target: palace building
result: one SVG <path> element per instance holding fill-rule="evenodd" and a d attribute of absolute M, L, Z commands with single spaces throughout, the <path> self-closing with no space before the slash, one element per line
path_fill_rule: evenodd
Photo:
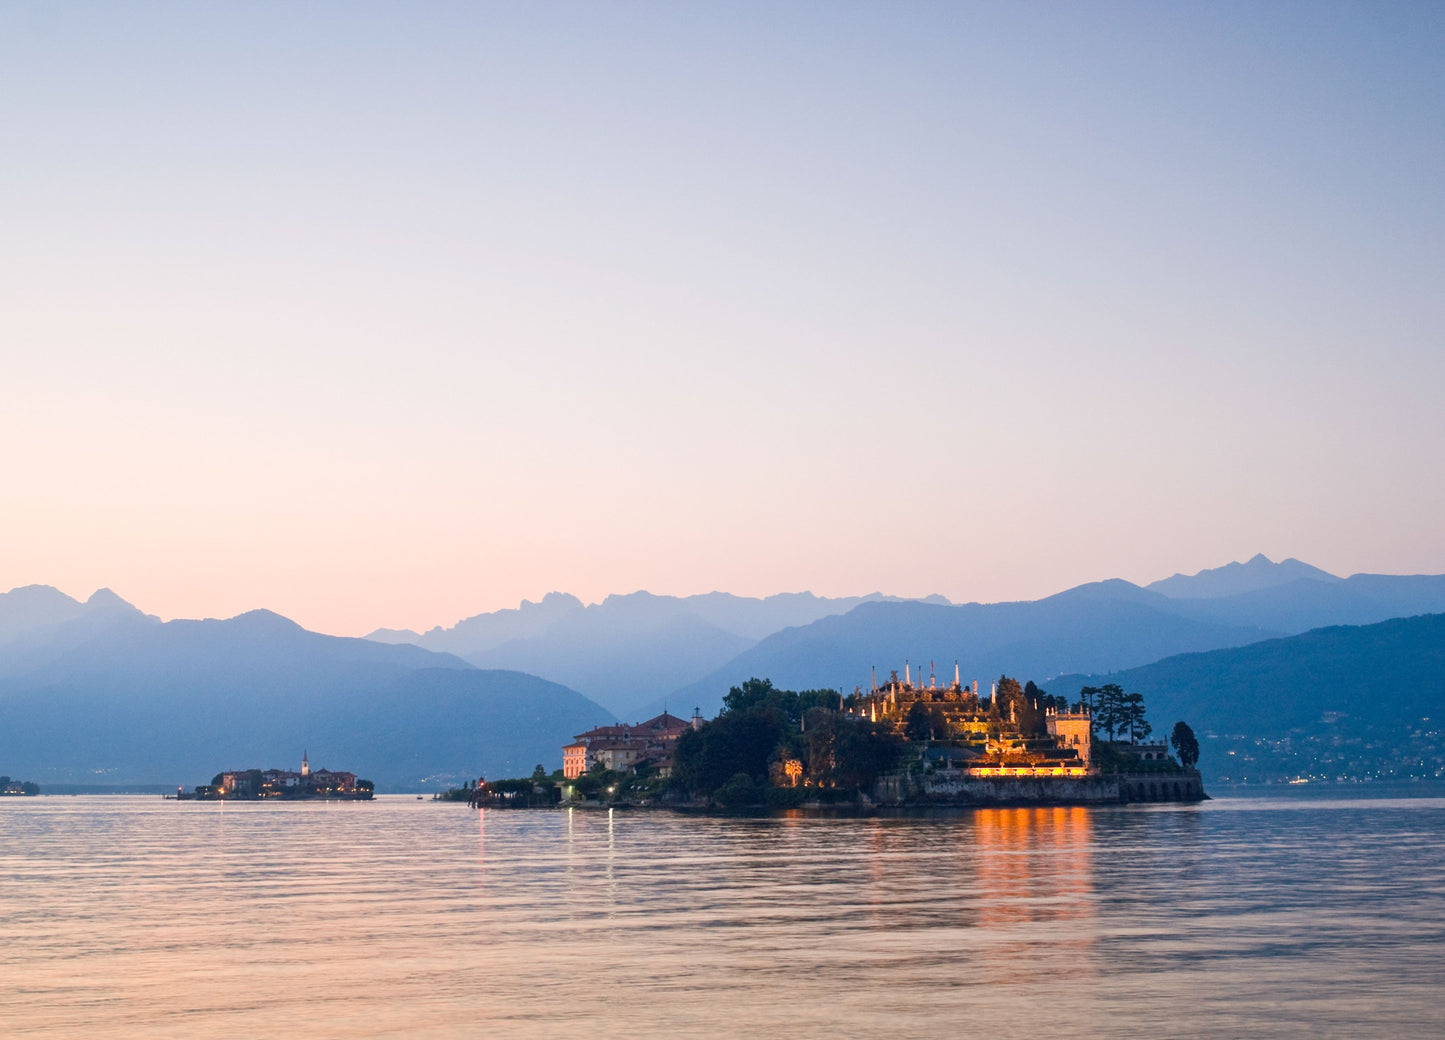
<path fill-rule="evenodd" d="M 892 727 L 897 733 L 906 734 L 911 726 L 926 727 L 930 742 L 946 746 L 948 753 L 934 756 L 941 767 L 977 777 L 1081 777 L 1093 775 L 1091 716 L 1082 704 L 1060 712 L 1055 704 L 1029 703 L 1021 692 L 1003 706 L 995 684 L 986 700 L 980 697 L 977 679 L 970 685 L 962 684 L 956 663 L 953 683 L 941 685 L 931 670 L 926 686 L 921 673 L 915 686 L 910 663 L 906 663 L 902 679 L 894 671 L 882 686 L 874 678 L 869 693 L 858 688 L 843 704 L 847 713 Z"/>

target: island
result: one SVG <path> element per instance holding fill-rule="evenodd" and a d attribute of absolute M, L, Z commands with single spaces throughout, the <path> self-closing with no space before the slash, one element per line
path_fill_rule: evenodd
<path fill-rule="evenodd" d="M 927 681 L 906 662 L 903 672 L 845 695 L 832 688 L 790 692 L 757 677 L 731 689 L 717 718 L 705 721 L 697 711 L 689 722 L 666 713 L 641 724 L 601 726 L 578 735 L 563 750 L 563 769 L 550 774 L 540 764 L 529 778 L 473 781 L 438 797 L 479 807 L 650 806 L 703 811 L 802 807 L 877 810 L 980 805 L 1068 805 L 1198 801 L 1207 798 L 1197 769 L 1198 741 L 1185 721 L 1176 723 L 1167 742 L 1152 740 L 1142 695 L 1113 684 L 1081 688 L 1076 699 L 1051 695 L 1033 683 L 1002 676 L 982 694 L 976 681 L 940 683 L 930 667 Z"/>
<path fill-rule="evenodd" d="M 31 781 L 12 780 L 9 776 L 0 775 L 0 796 L 35 796 L 39 794 L 39 787 Z"/>
<path fill-rule="evenodd" d="M 354 773 L 310 768 L 307 755 L 304 751 L 299 771 L 248 769 L 217 773 L 209 784 L 196 786 L 193 792 L 177 791 L 176 800 L 329 800 L 368 801 L 374 797 L 374 785 L 370 780 L 358 779 Z"/>

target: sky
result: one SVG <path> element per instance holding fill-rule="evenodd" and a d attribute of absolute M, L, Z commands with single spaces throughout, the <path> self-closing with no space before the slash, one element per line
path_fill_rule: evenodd
<path fill-rule="evenodd" d="M 359 636 L 379 626 L 425 628 L 562 589 L 591 602 L 617 591 L 941 595 L 959 601 L 1033 598 L 1102 577 L 1144 582 L 1252 556 L 1295 557 L 1336 572 L 1445 573 L 1445 191 L 1445 5 L 1303 3 L 318 3 L 5 3 L 0 21 L 0 587 L 47 583 L 82 598 L 103 585 L 161 617 L 223 617 L 265 606 L 320 631 Z"/>

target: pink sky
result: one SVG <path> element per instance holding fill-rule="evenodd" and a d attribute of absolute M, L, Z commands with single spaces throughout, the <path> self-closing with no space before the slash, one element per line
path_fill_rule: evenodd
<path fill-rule="evenodd" d="M 0 169 L 0 393 L 0 588 L 42 582 L 81 597 L 103 585 L 161 616 L 225 616 L 262 605 L 328 633 L 443 624 L 560 589 L 594 601 L 613 591 L 945 595 L 955 600 L 1032 598 L 1101 577 L 1148 581 L 1266 552 L 1336 571 L 1443 572 L 1445 319 L 1439 18 L 1348 9 L 1302 27 L 1309 10 L 1123 6 L 1109 23 L 1061 8 L 859 9 L 578 7 L 561 19 L 521 9 L 441 5 L 431 17 L 321 5 L 125 11 L 105 5 L 0 12 L 0 123 L 10 159 Z"/>

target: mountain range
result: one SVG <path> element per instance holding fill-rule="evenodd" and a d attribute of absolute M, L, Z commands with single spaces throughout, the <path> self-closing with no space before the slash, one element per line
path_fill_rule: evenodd
<path fill-rule="evenodd" d="M 941 682 L 951 680 L 955 660 L 964 679 L 986 683 L 1004 672 L 1064 692 L 1087 677 L 1123 675 L 1187 655 L 1258 646 L 1326 626 L 1360 626 L 1418 614 L 1445 613 L 1445 576 L 1332 575 L 1297 561 L 1259 558 L 1140 586 L 1118 579 L 1088 584 L 1033 602 L 952 604 L 940 597 L 914 602 L 878 595 L 833 600 L 802 593 L 755 599 L 719 594 L 678 598 L 635 593 L 588 606 L 563 593 L 424 633 L 380 632 L 365 640 L 320 635 L 264 610 L 222 620 L 160 622 L 104 589 L 82 603 L 46 586 L 31 586 L 0 595 L 0 767 L 45 783 L 203 782 L 219 769 L 286 764 L 308 749 L 317 764 L 353 770 L 391 789 L 416 789 L 469 776 L 527 772 L 539 762 L 552 769 L 570 736 L 600 722 L 645 718 L 667 707 L 677 714 L 714 714 L 728 688 L 756 675 L 793 689 L 866 686 L 873 671 L 934 668 Z M 1211 725 L 1208 714 L 1172 705 L 1211 703 L 1207 686 L 1162 686 L 1159 707 Z"/>
<path fill-rule="evenodd" d="M 1241 647 L 1172 656 L 1144 666 L 1104 675 L 1072 675 L 1055 679 L 1056 691 L 1072 695 L 1083 686 L 1111 682 L 1143 695 L 1158 738 L 1166 738 L 1175 720 L 1186 720 L 1197 732 L 1202 746 L 1201 769 L 1208 781 L 1241 783 L 1291 779 L 1419 779 L 1445 776 L 1445 614 L 1429 614 L 1359 626 L 1333 626 Z"/>
<path fill-rule="evenodd" d="M 715 712 L 726 689 L 752 676 L 766 676 L 782 687 L 832 686 L 845 689 L 869 683 L 875 665 L 882 680 L 892 670 L 936 666 L 941 677 L 950 680 L 955 660 L 965 681 L 978 678 L 984 686 L 1002 673 L 1044 682 L 1068 673 L 1104 674 L 1135 668 L 1176 654 L 1243 646 L 1327 626 L 1366 625 L 1394 618 L 1445 612 L 1445 576 L 1398 576 L 1359 574 L 1341 579 L 1290 559 L 1275 565 L 1260 555 L 1248 562 L 1142 587 L 1118 579 L 1086 584 L 1038 601 L 940 606 L 908 603 L 864 604 L 847 614 L 772 634 L 702 679 L 670 695 L 672 704 L 700 705 L 706 715 Z"/>
<path fill-rule="evenodd" d="M 83 603 L 31 587 L 0 596 L 0 623 L 7 638 L 0 646 L 0 759 L 8 772 L 53 784 L 203 783 L 221 769 L 292 766 L 306 750 L 315 765 L 357 772 L 385 789 L 417 790 L 480 775 L 512 775 L 552 761 L 574 733 L 611 719 L 609 712 L 564 686 L 518 672 L 478 669 L 459 658 L 417 647 L 317 634 L 264 609 L 226 620 L 178 620 L 162 623 L 107 593 Z"/>
<path fill-rule="evenodd" d="M 1333 575 L 1294 559 L 1273 562 L 1262 556 L 1141 586 L 1117 578 L 1083 585 L 1037 601 L 953 604 L 942 597 L 913 601 L 878 595 L 832 600 L 802 594 L 757 601 L 717 594 L 683 598 L 632 594 L 585 607 L 573 597 L 555 593 L 517 610 L 483 614 L 424 635 L 388 632 L 387 636 L 454 653 L 479 666 L 522 670 L 574 688 L 626 720 L 646 718 L 662 710 L 716 712 L 728 688 L 756 675 L 792 688 L 831 687 L 848 689 L 869 683 L 871 674 L 931 665 L 950 680 L 955 660 L 965 678 L 986 681 L 1004 672 L 1044 679 L 1070 672 L 1105 672 L 1140 666 L 1172 654 L 1238 646 L 1330 625 L 1362 625 L 1401 616 L 1445 611 L 1445 576 Z"/>
<path fill-rule="evenodd" d="M 878 593 L 860 597 L 824 598 L 806 592 L 751 598 L 716 592 L 686 597 L 660 596 L 642 592 L 612 596 L 588 606 L 570 594 L 551 592 L 539 603 L 524 601 L 519 608 L 500 610 L 463 619 L 450 628 L 436 627 L 426 633 L 381 629 L 366 638 L 392 643 L 407 643 L 457 655 L 479 667 L 513 669 L 539 675 L 582 691 L 621 718 L 661 712 L 668 694 L 725 665 L 770 634 L 789 627 L 806 626 L 822 618 L 844 614 L 865 603 L 901 601 Z M 940 595 L 920 602 L 947 603 Z"/>

